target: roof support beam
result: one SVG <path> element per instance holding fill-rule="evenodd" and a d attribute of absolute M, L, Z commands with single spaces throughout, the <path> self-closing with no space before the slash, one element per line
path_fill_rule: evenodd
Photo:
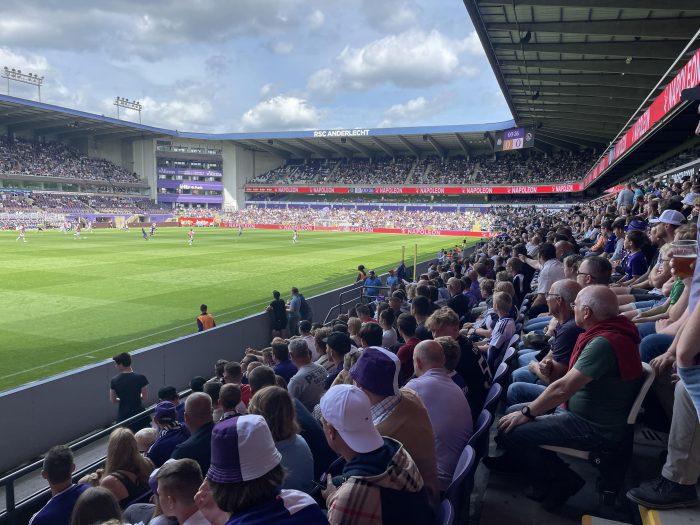
<path fill-rule="evenodd" d="M 426 139 L 433 147 L 440 156 L 441 158 L 445 158 L 447 156 L 447 152 L 446 149 L 441 146 L 435 138 L 430 135 L 426 135 Z"/>
<path fill-rule="evenodd" d="M 539 60 L 525 61 L 519 58 L 503 58 L 499 60 L 502 67 L 535 70 L 546 69 L 614 73 L 621 74 L 650 75 L 656 79 L 665 73 L 669 65 L 666 60 L 650 59 L 642 59 L 632 60 L 628 65 L 625 59 L 620 58 L 601 60 Z"/>
<path fill-rule="evenodd" d="M 256 147 L 268 152 L 272 154 L 283 158 L 289 160 L 292 155 L 288 151 L 277 148 L 270 145 L 266 142 L 262 140 L 251 140 L 250 142 L 254 144 Z"/>
<path fill-rule="evenodd" d="M 544 122 L 543 128 L 544 132 L 556 136 L 562 135 L 569 136 L 573 138 L 579 138 L 595 140 L 607 145 L 617 133 L 603 130 L 598 126 L 593 126 L 589 123 L 583 124 L 570 128 L 562 126 L 560 122 L 552 121 L 554 122 Z"/>
<path fill-rule="evenodd" d="M 61 133 L 57 135 L 59 139 L 73 138 L 81 135 L 90 136 L 94 135 L 98 131 L 102 130 L 113 129 L 113 124 L 105 124 L 103 125 L 92 125 L 89 127 L 83 127 L 73 128 Z"/>
<path fill-rule="evenodd" d="M 509 83 L 514 80 L 526 81 L 531 84 L 533 82 L 552 82 L 570 84 L 580 84 L 596 86 L 603 86 L 647 88 L 647 92 L 656 85 L 657 78 L 640 75 L 602 74 L 531 74 L 527 75 L 519 74 L 507 74 L 506 79 Z"/>
<path fill-rule="evenodd" d="M 364 155 L 369 158 L 373 158 L 375 152 L 353 139 L 348 137 L 346 140 L 349 144 Z"/>
<path fill-rule="evenodd" d="M 319 147 L 309 141 L 309 142 L 304 141 L 300 139 L 294 139 L 296 144 L 313 152 L 320 156 L 325 157 L 329 156 L 330 151 Z"/>
<path fill-rule="evenodd" d="M 27 124 L 34 123 L 43 121 L 52 120 L 51 125 L 55 125 L 58 119 L 52 119 L 43 113 L 42 115 L 36 115 L 32 116 L 28 115 L 23 117 L 19 117 L 10 119 L 2 119 L 2 123 L 9 127 L 13 127 L 14 130 L 31 129 L 32 125 L 24 125 Z"/>
<path fill-rule="evenodd" d="M 548 85 L 526 86 L 522 85 L 520 86 L 509 86 L 509 90 L 513 96 L 519 96 L 514 91 L 523 91 L 529 95 L 536 91 L 540 91 L 541 95 L 548 94 L 563 94 L 587 96 L 605 96 L 611 99 L 627 99 L 641 102 L 651 90 L 648 89 L 629 87 L 623 89 L 610 86 L 606 87 L 598 86 L 570 86 Z"/>
<path fill-rule="evenodd" d="M 495 146 L 495 140 L 491 133 L 489 132 L 484 132 L 484 137 L 488 142 L 490 146 L 492 152 L 494 152 Z"/>
<path fill-rule="evenodd" d="M 553 151 L 551 144 L 542 139 L 538 138 L 535 138 L 534 143 L 534 147 L 539 150 L 543 151 L 547 153 L 552 153 Z"/>
<path fill-rule="evenodd" d="M 598 128 L 611 128 L 605 131 L 612 131 L 614 128 L 614 133 L 618 132 L 628 119 L 611 117 L 606 118 L 599 115 L 591 115 L 571 113 L 562 113 L 564 112 L 545 114 L 532 114 L 524 112 L 521 116 L 522 119 L 532 119 L 538 122 L 549 120 L 557 120 L 567 124 L 567 128 L 569 125 L 578 127 L 578 123 L 583 122 L 589 122 L 599 124 Z"/>
<path fill-rule="evenodd" d="M 523 32 L 528 31 L 540 33 L 633 36 L 644 37 L 667 38 L 685 40 L 693 36 L 700 24 L 700 17 L 690 17 L 686 18 L 654 18 L 615 20 L 568 21 L 560 22 L 533 22 L 491 23 L 486 26 L 490 32 L 497 30 Z"/>
<path fill-rule="evenodd" d="M 336 143 L 326 138 L 320 138 L 321 141 L 332 149 L 337 152 L 342 156 L 346 158 L 352 158 L 353 152 L 347 148 Z"/>
<path fill-rule="evenodd" d="M 294 146 L 288 144 L 280 140 L 273 140 L 273 145 L 277 147 L 285 150 L 290 152 L 297 157 L 301 157 L 306 159 L 310 157 L 311 155 L 309 151 L 305 149 L 301 149 Z"/>
<path fill-rule="evenodd" d="M 590 139 L 573 138 L 566 135 L 543 132 L 543 130 L 539 130 L 536 134 L 536 138 L 551 142 L 551 141 L 555 140 L 575 146 L 584 146 L 601 150 L 605 143 L 598 140 Z"/>
<path fill-rule="evenodd" d="M 541 95 L 534 101 L 531 96 L 513 95 L 513 102 L 519 105 L 530 105 L 548 107 L 558 107 L 564 105 L 569 105 L 583 107 L 591 106 L 592 107 L 625 109 L 630 110 L 636 110 L 640 104 L 629 100 L 621 99 L 614 99 L 611 97 L 580 96 L 582 97 L 568 96 L 563 96 Z"/>
<path fill-rule="evenodd" d="M 602 8 L 623 9 L 627 8 L 648 9 L 660 10 L 665 8 L 673 10 L 696 10 L 698 9 L 696 0 L 674 0 L 672 6 L 659 5 L 658 0 L 586 0 L 585 5 L 586 8 Z M 557 7 L 584 7 L 580 0 L 512 0 L 508 1 L 498 0 L 478 0 L 479 6 L 499 6 L 503 5 L 508 6 L 534 6 Z"/>
<path fill-rule="evenodd" d="M 633 112 L 626 109 L 620 109 L 613 106 L 604 108 L 561 104 L 535 105 L 529 102 L 523 105 L 522 110 L 525 113 L 550 115 L 556 113 L 569 113 L 583 115 L 594 115 L 604 117 L 609 117 L 617 119 L 622 119 L 625 121 L 631 117 Z"/>
<path fill-rule="evenodd" d="M 404 144 L 409 151 L 411 151 L 416 158 L 420 158 L 420 151 L 402 135 L 398 135 L 399 140 Z"/>
<path fill-rule="evenodd" d="M 460 146 L 463 151 L 468 157 L 471 155 L 468 143 L 465 140 L 459 133 L 455 133 L 456 138 Z"/>
<path fill-rule="evenodd" d="M 377 137 L 372 137 L 374 143 L 386 153 L 391 157 L 394 158 L 397 156 L 397 152 L 390 147 L 390 146 L 383 141 Z"/>
<path fill-rule="evenodd" d="M 493 46 L 496 52 L 503 50 L 561 54 L 561 53 L 591 55 L 642 58 L 653 58 L 674 60 L 683 49 L 686 43 L 685 41 L 618 41 L 616 42 L 587 42 L 573 43 L 569 42 L 551 43 L 529 43 L 524 45 L 507 43 L 494 43 Z"/>

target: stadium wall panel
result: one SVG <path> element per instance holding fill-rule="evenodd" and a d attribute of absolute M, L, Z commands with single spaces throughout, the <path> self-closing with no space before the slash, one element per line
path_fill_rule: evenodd
<path fill-rule="evenodd" d="M 35 459 L 57 444 L 72 442 L 83 436 L 110 425 L 116 416 L 116 406 L 109 403 L 109 381 L 117 373 L 110 359 L 8 391 L 0 393 L 0 426 L 3 430 L 3 445 L 0 449 L 0 473 Z M 149 381 L 149 405 L 156 401 L 157 390 L 164 385 L 173 385 L 180 391 L 187 388 L 192 377 L 199 375 L 209 378 L 213 373 L 213 365 L 217 359 L 240 360 L 246 347 L 263 348 L 270 342 L 270 326 L 268 314 L 260 313 L 222 325 L 204 332 L 196 333 L 133 352 L 135 371 L 146 375 Z M 356 287 L 352 284 L 308 299 L 314 314 L 314 321 L 322 322 L 329 309 L 338 303 L 338 294 Z M 427 263 L 418 264 L 418 272 L 426 271 Z M 196 326 L 193 319 L 193 331 Z"/>

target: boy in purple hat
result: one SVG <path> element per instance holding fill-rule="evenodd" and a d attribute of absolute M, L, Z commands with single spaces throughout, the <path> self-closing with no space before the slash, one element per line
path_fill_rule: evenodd
<path fill-rule="evenodd" d="M 244 415 L 217 423 L 212 433 L 212 443 L 211 464 L 205 479 L 195 500 L 206 517 L 209 510 L 231 513 L 226 525 L 326 525 L 328 521 L 312 498 L 297 490 L 280 490 L 285 474 L 281 464 L 281 456 L 275 446 L 269 429 L 263 417 L 256 415 Z M 218 509 L 206 508 L 209 492 Z"/>
<path fill-rule="evenodd" d="M 156 405 L 153 417 L 153 422 L 158 434 L 156 440 L 147 452 L 147 457 L 153 462 L 156 467 L 163 465 L 171 456 L 177 445 L 188 439 L 190 435 L 187 429 L 179 423 L 177 409 L 175 405 L 169 401 L 162 401 Z"/>

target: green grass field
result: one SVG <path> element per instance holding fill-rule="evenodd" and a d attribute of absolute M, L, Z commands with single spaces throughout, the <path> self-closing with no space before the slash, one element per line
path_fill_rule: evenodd
<path fill-rule="evenodd" d="M 207 303 L 219 324 L 261 311 L 271 301 L 271 291 L 278 288 L 288 300 L 290 287 L 296 286 L 308 297 L 354 282 L 357 264 L 382 271 L 400 260 L 401 245 L 407 245 L 407 264 L 412 264 L 413 243 L 418 243 L 419 261 L 433 257 L 439 249 L 462 239 L 383 234 L 300 232 L 298 245 L 292 245 L 289 231 L 247 231 L 239 239 L 238 231 L 225 229 L 197 230 L 193 247 L 187 245 L 186 228 L 162 229 L 149 241 L 142 240 L 140 231 L 98 230 L 84 233 L 81 240 L 57 231 L 27 232 L 27 243 L 15 242 L 15 232 L 0 232 L 0 390 L 40 379 L 127 351 L 172 339 L 196 331 L 195 319 L 200 303 Z"/>

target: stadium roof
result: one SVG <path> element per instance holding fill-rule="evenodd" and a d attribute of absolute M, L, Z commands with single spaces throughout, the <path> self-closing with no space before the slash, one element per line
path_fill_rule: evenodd
<path fill-rule="evenodd" d="M 284 158 L 309 157 L 313 155 L 330 156 L 364 156 L 445 154 L 448 150 L 461 151 L 465 154 L 492 152 L 495 132 L 514 127 L 514 121 L 464 125 L 393 128 L 370 128 L 242 133 L 221 133 L 217 134 L 197 133 L 154 127 L 72 109 L 0 94 L 0 124 L 7 126 L 10 132 L 31 131 L 44 136 L 55 136 L 59 141 L 91 136 L 100 139 L 181 138 L 200 140 L 230 140 L 252 149 L 270 152 Z"/>
<path fill-rule="evenodd" d="M 689 59 L 695 48 L 687 46 L 697 35 L 700 24 L 700 2 L 696 0 L 675 0 L 664 2 L 647 0 L 463 0 L 466 6 L 517 125 L 536 128 L 536 139 L 558 147 L 605 146 L 632 123 L 635 116 L 642 113 L 665 85 Z"/>

